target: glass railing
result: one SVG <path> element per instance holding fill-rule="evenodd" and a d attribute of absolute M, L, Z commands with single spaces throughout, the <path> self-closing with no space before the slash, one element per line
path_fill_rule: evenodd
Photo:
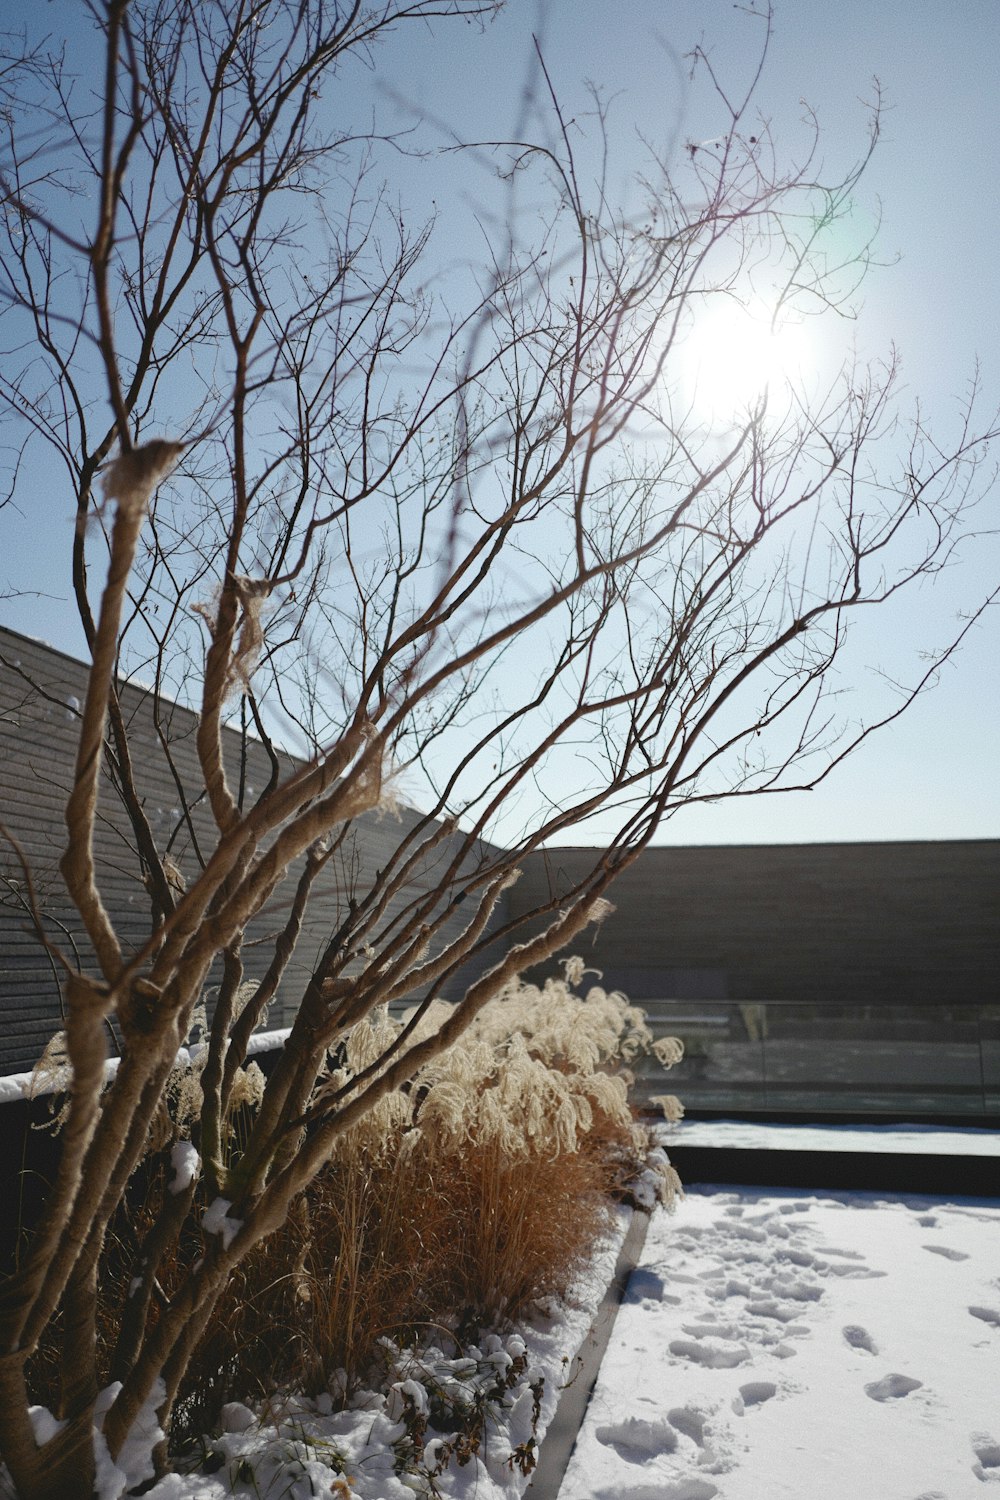
<path fill-rule="evenodd" d="M 685 1059 L 666 1075 L 647 1062 L 637 1069 L 636 1101 L 641 1104 L 653 1093 L 675 1093 L 689 1110 L 732 1111 L 755 1114 L 855 1114 L 903 1118 L 968 1117 L 969 1121 L 1000 1115 L 1000 1005 L 907 1005 L 851 1006 L 774 1001 L 747 1003 L 720 1001 L 640 1000 L 655 1036 L 676 1035 L 685 1043 Z"/>

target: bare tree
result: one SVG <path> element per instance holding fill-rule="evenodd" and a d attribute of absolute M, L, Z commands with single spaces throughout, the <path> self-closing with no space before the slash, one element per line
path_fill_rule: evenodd
<path fill-rule="evenodd" d="M 819 392 L 761 392 L 723 435 L 709 429 L 677 374 L 691 329 L 711 303 L 743 300 L 766 271 L 771 315 L 841 308 L 866 264 L 867 246 L 835 265 L 826 249 L 879 136 L 842 180 L 824 184 L 814 155 L 785 168 L 750 99 L 715 85 L 728 126 L 716 141 L 647 163 L 634 214 L 616 211 L 538 63 L 552 128 L 548 138 L 478 143 L 511 195 L 481 273 L 438 284 L 432 222 L 408 222 L 379 181 L 379 137 L 340 129 L 323 88 L 374 55 L 384 33 L 412 22 L 486 17 L 486 0 L 380 0 L 374 7 L 317 0 L 94 0 L 105 75 L 92 113 L 63 53 L 29 50 L 7 71 L 0 268 L 10 349 L 0 390 L 22 441 L 53 449 L 78 508 L 71 579 L 92 656 L 61 871 L 89 944 L 83 962 L 53 944 L 62 972 L 72 1077 L 58 1178 L 0 1317 L 0 1442 L 24 1500 L 92 1495 L 94 1407 L 103 1381 L 95 1329 L 99 1261 L 106 1230 L 148 1145 L 169 1075 L 215 962 L 222 960 L 195 1138 L 201 1173 L 179 1172 L 166 1211 L 136 1250 L 134 1287 L 111 1366 L 121 1385 L 102 1421 L 112 1458 L 151 1407 L 165 1428 L 184 1371 L 231 1269 L 282 1221 L 345 1129 L 442 1049 L 520 972 L 564 948 L 601 913 L 608 885 L 681 804 L 814 785 L 876 726 L 843 724 L 828 697 L 849 622 L 949 563 L 992 477 L 983 467 L 998 427 L 976 424 L 971 393 L 959 433 L 944 444 L 894 406 L 894 365 L 845 370 Z M 242 1152 L 228 1147 L 222 1123 L 249 1038 L 286 972 L 313 888 L 358 816 L 391 800 L 393 783 L 416 787 L 425 812 L 404 827 L 386 865 L 355 889 L 311 976 Z M 118 682 L 131 671 L 198 706 L 199 787 L 179 787 L 182 823 L 203 798 L 213 823 L 182 871 L 142 806 Z M 618 828 L 581 880 L 513 931 L 497 904 L 525 855 L 600 815 Z M 144 941 L 127 947 L 106 906 L 92 844 L 100 779 L 110 778 L 127 811 L 150 907 Z M 337 1093 L 321 1084 L 330 1048 L 375 1007 L 410 996 L 422 1002 L 392 1051 Z M 61 1426 L 35 1441 L 25 1363 L 54 1326 L 63 1344 Z M 234 783 L 222 746 L 227 723 L 242 723 L 265 745 L 272 775 L 258 794 Z M 413 1040 L 426 1003 L 472 961 L 479 970 L 441 1030 Z M 248 984 L 242 938 L 253 921 L 271 934 L 268 964 Z M 178 1289 L 151 1313 L 160 1262 L 170 1252 L 185 1261 Z M 950 640 L 881 716 L 895 718 L 958 643 Z M 550 207 L 529 236 L 515 207 L 525 181 Z M 413 871 L 444 850 L 433 891 L 413 895 Z M 107 1021 L 122 1042 L 118 1071 L 105 1087 Z"/>

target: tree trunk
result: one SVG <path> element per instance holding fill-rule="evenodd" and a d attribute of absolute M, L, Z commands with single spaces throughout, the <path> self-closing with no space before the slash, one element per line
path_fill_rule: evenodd
<path fill-rule="evenodd" d="M 69 1421 L 41 1448 L 36 1444 L 28 1415 L 22 1364 L 9 1357 L 0 1361 L 0 1454 L 13 1479 L 18 1500 L 93 1500 L 95 1489 L 95 1468 L 93 1438 L 93 1407 L 89 1406 Z"/>

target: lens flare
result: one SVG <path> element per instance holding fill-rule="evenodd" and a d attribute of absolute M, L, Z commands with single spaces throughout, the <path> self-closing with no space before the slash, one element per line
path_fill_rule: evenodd
<path fill-rule="evenodd" d="M 739 422 L 765 398 L 785 397 L 801 378 L 809 357 L 809 340 L 801 323 L 779 322 L 741 306 L 711 308 L 694 324 L 685 351 L 695 406 L 714 422 Z"/>

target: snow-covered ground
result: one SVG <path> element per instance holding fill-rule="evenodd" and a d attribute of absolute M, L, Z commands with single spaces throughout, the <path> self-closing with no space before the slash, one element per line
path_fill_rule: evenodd
<path fill-rule="evenodd" d="M 973 1500 L 1000 1492 L 1000 1200 L 706 1188 L 692 1191 L 671 1216 L 658 1209 L 626 1294 L 558 1500 Z M 567 1302 L 552 1306 L 520 1335 L 482 1341 L 478 1375 L 440 1354 L 409 1362 L 401 1355 L 390 1396 L 363 1394 L 348 1411 L 334 1412 L 330 1401 L 277 1397 L 257 1416 L 238 1405 L 226 1411 L 226 1431 L 207 1445 L 208 1466 L 161 1480 L 149 1500 L 301 1500 L 321 1494 L 344 1500 L 411 1500 L 414 1492 L 455 1500 L 515 1500 L 529 1482 L 509 1457 L 529 1435 L 539 1375 L 544 1376 L 537 1431 L 543 1432 L 610 1279 L 627 1223 L 625 1216 Z M 529 1361 L 487 1420 L 486 1443 L 462 1465 L 453 1457 L 429 1487 L 406 1464 L 407 1430 L 435 1387 L 475 1382 L 486 1368 L 515 1370 L 523 1347 Z M 854 1141 L 845 1130 L 834 1131 L 839 1149 L 907 1149 L 908 1126 Z M 692 1138 L 707 1127 L 685 1125 L 673 1140 L 773 1148 L 773 1137 L 723 1140 L 715 1123 L 704 1142 Z M 431 1426 L 419 1439 L 425 1475 L 445 1458 L 438 1433 Z M 802 1126 L 787 1134 L 788 1145 L 823 1150 Z M 110 1473 L 102 1500 L 116 1500 L 125 1484 Z M 979 1149 L 995 1155 L 997 1136 L 979 1132 Z M 910 1150 L 934 1149 L 917 1127 Z M 969 1152 L 965 1131 L 950 1149 Z"/>
<path fill-rule="evenodd" d="M 614 1274 L 617 1257 L 632 1216 L 628 1210 L 618 1210 L 614 1229 L 568 1300 L 550 1305 L 524 1333 L 483 1339 L 481 1349 L 464 1352 L 478 1357 L 479 1373 L 467 1371 L 470 1360 L 454 1360 L 435 1350 L 418 1357 L 400 1354 L 394 1387 L 388 1395 L 360 1392 L 347 1411 L 333 1411 L 329 1397 L 313 1401 L 278 1395 L 257 1417 L 238 1402 L 225 1409 L 225 1432 L 207 1443 L 210 1469 L 170 1475 L 148 1490 L 148 1500 L 305 1500 L 322 1495 L 340 1500 L 414 1500 L 415 1494 L 447 1500 L 517 1500 L 531 1477 L 511 1461 L 512 1452 L 529 1439 L 537 1399 L 539 1436 L 551 1422 L 562 1386 Z M 440 1451 L 448 1432 L 428 1428 L 415 1450 L 423 1457 L 424 1475 L 405 1471 L 405 1458 L 412 1453 L 406 1430 L 440 1390 L 466 1397 L 489 1368 L 502 1375 L 519 1356 L 527 1356 L 527 1366 L 501 1401 L 490 1400 L 483 1445 L 462 1464 Z M 120 1491 L 110 1484 L 100 1500 L 119 1500 Z M 442 1465 L 431 1486 L 425 1476 Z"/>
<path fill-rule="evenodd" d="M 1000 1132 L 980 1127 L 944 1127 L 922 1124 L 817 1125 L 718 1119 L 714 1120 L 685 1120 L 662 1136 L 669 1151 L 670 1145 L 753 1150 L 784 1150 L 904 1153 L 958 1156 L 1000 1156 Z"/>
<path fill-rule="evenodd" d="M 558 1500 L 964 1500 L 1000 1492 L 1000 1201 L 713 1189 L 692 1193 L 671 1217 L 659 1211 L 652 1222 L 640 1264 L 632 1278 Z"/>

